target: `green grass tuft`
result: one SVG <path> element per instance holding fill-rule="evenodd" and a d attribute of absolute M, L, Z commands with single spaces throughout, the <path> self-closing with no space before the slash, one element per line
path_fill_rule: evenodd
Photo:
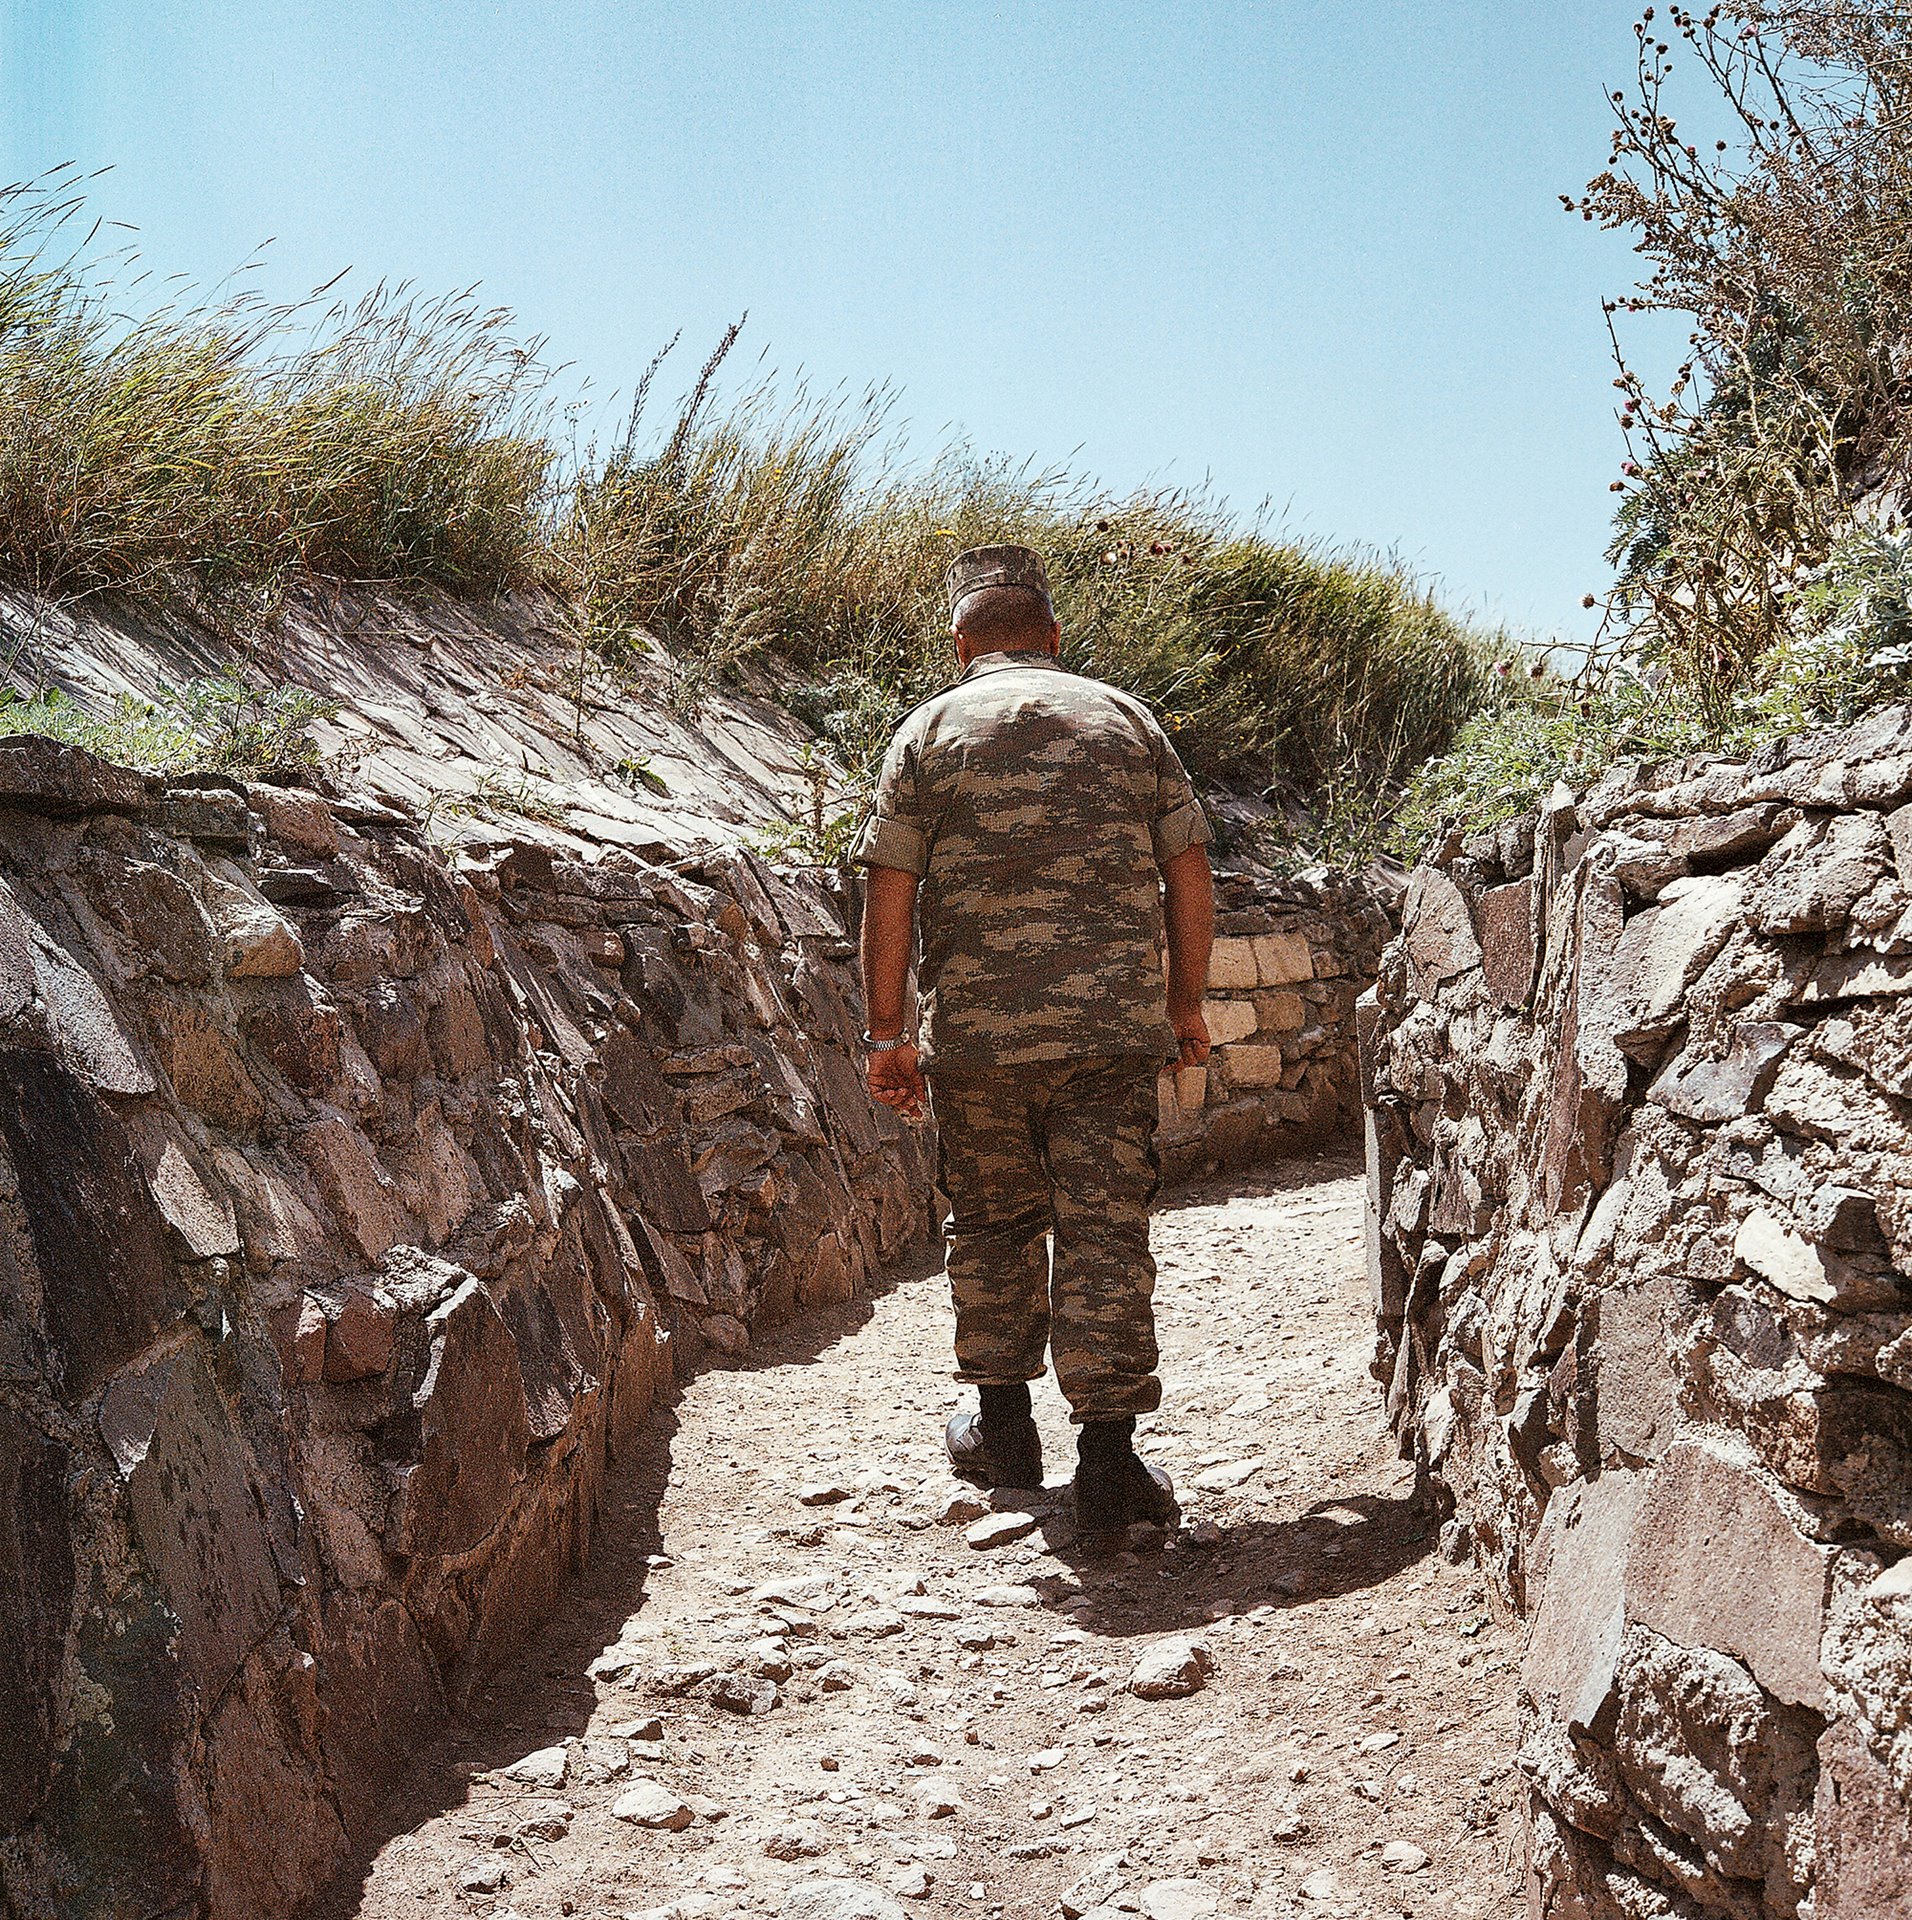
<path fill-rule="evenodd" d="M 311 773 L 321 758 L 309 731 L 312 722 L 335 713 L 337 704 L 302 688 L 260 685 L 233 671 L 158 689 L 150 701 L 122 695 L 107 714 L 95 713 L 55 688 L 25 695 L 0 687 L 0 734 L 32 733 L 67 742 L 116 763 L 159 773 L 217 771 L 264 779 L 282 779 Z"/>
<path fill-rule="evenodd" d="M 1046 555 L 1069 663 L 1149 699 L 1197 772 L 1379 815 L 1410 771 L 1495 694 L 1520 645 L 1450 614 L 1396 564 L 1287 542 L 1261 528 L 1243 529 L 1205 497 L 1167 489 L 1114 497 L 1079 475 L 980 457 L 958 445 L 921 467 L 888 430 L 888 396 L 782 400 L 766 387 L 712 411 L 709 364 L 669 426 L 645 441 L 642 397 L 619 444 L 585 472 L 560 519 L 553 542 L 596 642 L 612 653 L 661 639 L 684 707 L 757 654 L 772 652 L 806 670 L 790 704 L 843 755 L 852 791 L 866 783 L 898 718 L 951 675 L 943 574 L 955 552 L 984 542 L 1020 540 Z"/>

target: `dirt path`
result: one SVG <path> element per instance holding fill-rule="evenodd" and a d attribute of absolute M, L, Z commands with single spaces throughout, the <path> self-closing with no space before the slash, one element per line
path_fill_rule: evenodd
<path fill-rule="evenodd" d="M 613 1493 L 594 1567 L 559 1618 L 419 1767 L 412 1804 L 393 1808 L 393 1835 L 330 1912 L 377 1920 L 453 1915 L 868 1920 L 903 1914 L 1148 1916 L 1490 1916 L 1515 1909 L 1510 1636 L 1485 1619 L 1473 1576 L 1438 1559 L 1383 1430 L 1368 1360 L 1358 1178 L 1339 1160 L 1170 1196 L 1156 1223 L 1166 1398 L 1145 1450 L 1175 1473 L 1187 1516 L 1179 1536 L 1098 1560 L 1078 1551 L 1066 1514 L 1071 1437 L 1052 1385 L 1038 1389 L 1051 1489 L 1039 1500 L 996 1497 L 1034 1521 L 1023 1537 L 981 1548 L 943 1514 L 956 1488 L 941 1467 L 940 1426 L 960 1395 L 948 1378 L 946 1294 L 932 1275 L 785 1334 L 735 1369 L 705 1374 L 653 1421 L 644 1461 Z M 1194 1637 L 1213 1668 L 1192 1696 L 1146 1700 L 1130 1690 L 1138 1661 Z"/>

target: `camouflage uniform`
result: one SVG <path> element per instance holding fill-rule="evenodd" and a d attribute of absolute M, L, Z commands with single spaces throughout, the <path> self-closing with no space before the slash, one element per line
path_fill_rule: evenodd
<path fill-rule="evenodd" d="M 1177 1045 L 1166 1015 L 1159 866 L 1210 835 L 1178 756 L 1144 703 L 1068 671 L 1045 652 L 982 654 L 956 683 L 909 714 L 891 744 L 856 859 L 918 875 L 922 1049 L 939 1135 L 960 1380 L 1003 1385 L 1040 1376 L 1046 1339 L 1077 1420 L 1113 1420 L 1159 1404 L 1147 1216 L 1158 1178 L 1153 1143 L 1156 1074 Z M 1054 1234 L 1053 1271 L 1045 1266 L 1044 1236 Z"/>

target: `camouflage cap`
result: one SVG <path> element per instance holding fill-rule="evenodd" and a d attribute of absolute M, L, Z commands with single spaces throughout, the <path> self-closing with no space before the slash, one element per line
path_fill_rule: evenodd
<path fill-rule="evenodd" d="M 1038 553 L 1024 546 L 1007 544 L 980 547 L 958 554 L 948 569 L 946 581 L 952 624 L 957 620 L 964 600 L 977 591 L 998 587 L 1017 587 L 1038 593 L 1053 614 L 1044 562 Z"/>

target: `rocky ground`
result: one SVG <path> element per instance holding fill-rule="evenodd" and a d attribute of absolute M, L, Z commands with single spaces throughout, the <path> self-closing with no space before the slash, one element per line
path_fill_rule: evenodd
<path fill-rule="evenodd" d="M 1050 1387 L 1038 1391 L 1051 1483 L 1043 1494 L 974 1499 L 941 1469 L 940 1427 L 960 1395 L 947 1376 L 947 1296 L 933 1274 L 788 1329 L 654 1413 L 640 1461 L 613 1489 L 593 1565 L 552 1627 L 487 1689 L 392 1802 L 381 1845 L 346 1877 L 324 1920 L 411 1920 L 427 1915 L 894 1920 L 901 1914 L 1341 1917 L 1500 1915 L 1518 1906 L 1511 1633 L 1487 1617 L 1473 1572 L 1443 1563 L 1384 1432 L 1369 1361 L 1359 1182 L 1345 1161 L 1296 1162 L 1230 1189 L 1189 1187 L 1167 1198 L 1156 1224 L 1166 1405 L 1144 1429 L 1148 1454 L 1176 1473 L 1185 1525 L 1099 1557 L 1083 1550 L 1068 1519 L 1069 1427 Z"/>

